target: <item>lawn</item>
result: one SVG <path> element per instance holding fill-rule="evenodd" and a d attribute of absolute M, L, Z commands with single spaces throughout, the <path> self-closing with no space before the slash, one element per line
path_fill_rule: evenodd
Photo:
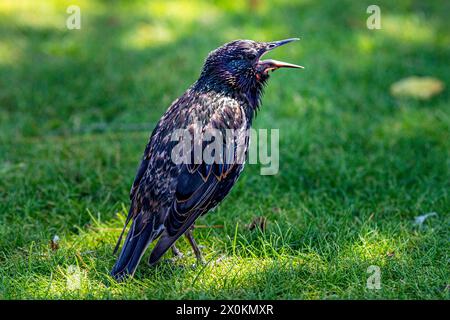
<path fill-rule="evenodd" d="M 376 1 L 381 9 L 381 30 L 368 30 L 366 8 L 374 1 L 175 1 L 6 1 L 0 2 L 0 299 L 435 299 L 448 299 L 450 294 L 449 244 L 450 216 L 450 33 L 448 27 L 449 1 Z M 207 52 L 232 39 L 277 40 L 297 36 L 303 40 L 274 51 L 270 57 L 304 65 L 305 71 L 281 70 L 272 75 L 254 126 L 258 128 L 280 129 L 280 169 L 277 175 L 261 176 L 260 165 L 248 165 L 231 194 L 215 211 L 200 219 L 195 234 L 210 264 L 193 268 L 194 258 L 185 239 L 178 242 L 186 257 L 176 262 L 164 261 L 152 268 L 142 262 L 133 280 L 116 284 L 108 274 L 116 258 L 111 254 L 127 213 L 129 190 L 150 132 L 168 105 L 196 80 Z M 445 83 L 448 89 L 428 100 L 392 97 L 389 90 L 392 83 L 411 75 L 436 77 Z M 81 7 L 81 30 L 66 29 L 67 7 L 74 3 Z M 372 264 L 380 268 L 380 290 L 366 286 Z M 267 229 L 248 229 L 248 225 L 258 216 L 267 217 Z M 413 223 L 416 216 L 436 212 L 420 226 Z M 56 235 L 60 241 L 50 243 Z"/>

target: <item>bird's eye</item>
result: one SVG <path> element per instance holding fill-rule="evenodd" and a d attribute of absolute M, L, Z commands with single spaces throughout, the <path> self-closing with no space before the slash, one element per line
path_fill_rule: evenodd
<path fill-rule="evenodd" d="M 256 54 L 252 53 L 248 53 L 246 56 L 247 59 L 252 61 L 253 60 L 256 58 Z"/>

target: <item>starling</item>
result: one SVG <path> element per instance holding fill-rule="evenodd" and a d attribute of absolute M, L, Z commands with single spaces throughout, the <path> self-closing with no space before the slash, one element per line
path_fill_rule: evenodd
<path fill-rule="evenodd" d="M 131 203 L 127 219 L 114 251 L 117 251 L 127 225 L 132 222 L 119 256 L 110 274 L 118 280 L 133 275 L 146 249 L 152 241 L 157 240 L 148 260 L 150 265 L 155 264 L 170 247 L 175 255 L 181 254 L 175 246 L 175 242 L 184 234 L 192 247 L 198 262 L 203 262 L 201 252 L 192 235 L 192 230 L 197 219 L 218 205 L 230 191 L 243 169 L 245 160 L 239 162 L 241 154 L 246 155 L 249 142 L 248 132 L 255 114 L 260 106 L 263 89 L 269 77 L 269 72 L 283 67 L 294 68 L 304 68 L 297 65 L 274 60 L 260 60 L 263 55 L 273 49 L 298 39 L 294 38 L 272 42 L 259 42 L 248 40 L 236 40 L 228 43 L 209 53 L 204 63 L 199 79 L 179 98 L 173 102 L 157 124 L 150 137 L 130 192 Z M 209 145 L 204 140 L 207 130 L 216 130 L 224 134 L 229 130 L 233 131 L 232 139 L 218 138 L 226 147 L 214 155 L 214 161 L 199 160 L 194 150 L 204 151 Z M 190 140 L 185 138 L 187 154 L 183 161 L 174 161 L 174 150 L 179 143 L 173 139 L 173 133 L 177 130 L 186 130 L 195 137 Z"/>

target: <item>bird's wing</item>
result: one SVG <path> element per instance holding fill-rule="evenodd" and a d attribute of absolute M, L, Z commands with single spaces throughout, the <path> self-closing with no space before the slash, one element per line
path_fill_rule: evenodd
<path fill-rule="evenodd" d="M 152 179 L 158 182 L 158 178 L 163 181 L 165 177 L 161 177 L 161 167 L 152 155 L 156 154 L 161 157 L 161 152 L 157 149 L 162 146 L 161 138 L 165 133 L 161 134 L 160 130 L 162 126 L 161 121 L 154 129 L 147 145 L 145 149 L 143 157 L 137 172 L 130 191 L 130 197 L 131 203 L 125 223 L 114 250 L 114 254 L 118 250 L 124 233 L 130 221 L 134 220 L 132 227 L 129 232 L 136 236 L 140 234 L 146 227 L 151 219 L 155 218 L 150 216 L 157 211 L 158 203 L 158 199 L 154 199 L 152 207 L 148 205 L 149 201 L 145 202 L 146 198 L 152 198 L 152 191 L 156 188 L 161 188 L 161 182 L 157 183 L 153 183 Z M 152 221 L 152 229 L 160 227 Z"/>
<path fill-rule="evenodd" d="M 143 158 L 138 169 L 130 191 L 130 200 L 134 200 L 133 199 L 141 181 L 148 167 L 150 158 L 149 150 L 150 148 L 150 144 L 148 144 L 145 150 Z"/>
<path fill-rule="evenodd" d="M 164 225 L 165 231 L 156 244 L 149 258 L 149 263 L 153 264 L 158 261 L 161 257 L 172 245 L 172 244 L 192 226 L 197 218 L 218 204 L 228 194 L 238 177 L 242 167 L 242 164 L 230 166 L 228 171 L 225 171 L 223 166 L 216 164 L 209 165 L 202 163 L 194 171 L 190 171 L 187 166 L 184 165 L 179 176 L 174 201 L 168 212 Z"/>
<path fill-rule="evenodd" d="M 149 157 L 147 157 L 147 153 L 148 145 L 146 151 L 139 167 L 137 173 L 130 191 L 130 197 L 131 203 L 126 220 L 121 233 L 114 249 L 113 253 L 115 253 L 118 249 L 127 226 L 132 218 L 135 217 L 139 210 L 136 210 L 139 205 L 140 204 L 136 204 L 135 197 L 140 184 L 143 177 L 148 168 L 149 162 Z"/>
<path fill-rule="evenodd" d="M 204 161 L 198 164 L 182 164 L 178 177 L 173 201 L 164 223 L 165 228 L 165 232 L 158 242 L 153 251 L 150 258 L 150 263 L 156 262 L 164 253 L 195 221 L 198 217 L 217 205 L 230 191 L 241 171 L 243 164 L 238 162 L 239 152 L 239 147 L 248 145 L 248 138 L 246 131 L 245 118 L 241 109 L 237 105 L 235 109 L 228 105 L 226 110 L 219 110 L 212 116 L 207 129 L 212 128 L 223 132 L 223 138 L 222 159 L 227 159 L 227 161 L 208 163 Z M 225 129 L 234 129 L 241 131 L 231 142 L 225 138 Z M 233 149 L 234 159 L 226 158 L 225 154 Z M 194 153 L 193 145 L 190 152 Z M 190 159 L 194 159 L 193 155 Z"/>
<path fill-rule="evenodd" d="M 221 134 L 220 138 L 215 135 L 215 139 L 222 138 L 220 142 L 221 149 L 214 151 L 216 152 L 220 150 L 221 156 L 219 161 L 207 162 L 203 158 L 201 163 L 197 164 L 182 164 L 179 176 L 178 176 L 174 200 L 165 222 L 166 231 L 169 237 L 185 231 L 199 215 L 204 213 L 216 205 L 228 193 L 231 188 L 230 181 L 234 182 L 240 172 L 241 163 L 237 161 L 239 156 L 238 152 L 239 147 L 247 145 L 248 139 L 246 135 L 246 129 L 245 117 L 241 109 L 234 100 L 222 102 L 217 104 L 223 108 L 217 108 L 207 124 L 203 128 L 203 134 L 212 129 Z M 227 130 L 232 129 L 239 132 L 232 140 L 227 139 Z M 191 146 L 191 159 L 194 159 L 194 143 Z M 202 154 L 209 143 L 203 143 L 202 148 Z M 227 157 L 227 152 L 232 152 L 232 158 Z"/>
<path fill-rule="evenodd" d="M 228 171 L 225 171 L 225 166 L 217 163 L 209 164 L 203 163 L 196 167 L 194 171 L 190 171 L 189 166 L 184 165 L 178 178 L 178 183 L 175 194 L 175 199 L 165 221 L 165 227 L 168 235 L 173 236 L 184 233 L 193 223 L 198 216 L 204 213 L 217 204 L 219 198 L 222 199 L 229 190 L 224 190 L 223 183 L 229 179 L 229 175 L 233 170 L 234 166 L 230 166 Z M 225 194 L 220 194 L 221 191 Z"/>

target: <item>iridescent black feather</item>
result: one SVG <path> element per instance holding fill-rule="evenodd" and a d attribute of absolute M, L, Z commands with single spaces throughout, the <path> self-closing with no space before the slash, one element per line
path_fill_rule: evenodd
<path fill-rule="evenodd" d="M 215 163 L 187 164 L 175 164 L 171 159 L 171 152 L 175 145 L 170 136 L 177 129 L 187 129 L 198 130 L 203 133 L 211 128 L 223 131 L 233 128 L 237 133 L 233 148 L 242 148 L 246 153 L 249 141 L 246 132 L 250 127 L 255 113 L 260 105 L 263 88 L 268 78 L 268 73 L 258 71 L 256 67 L 258 60 L 267 50 L 268 43 L 245 40 L 237 40 L 224 45 L 210 53 L 205 61 L 200 77 L 188 90 L 169 107 L 156 126 L 145 149 L 143 158 L 130 192 L 131 206 L 124 230 L 129 222 L 132 223 L 118 259 L 111 272 L 112 276 L 119 280 L 128 275 L 133 275 L 140 260 L 146 249 L 151 242 L 158 239 L 149 259 L 150 264 L 156 263 L 181 235 L 191 228 L 198 217 L 206 213 L 223 200 L 235 183 L 243 169 L 243 165 L 236 160 L 226 164 Z M 122 234 L 115 248 L 120 245 Z"/>

